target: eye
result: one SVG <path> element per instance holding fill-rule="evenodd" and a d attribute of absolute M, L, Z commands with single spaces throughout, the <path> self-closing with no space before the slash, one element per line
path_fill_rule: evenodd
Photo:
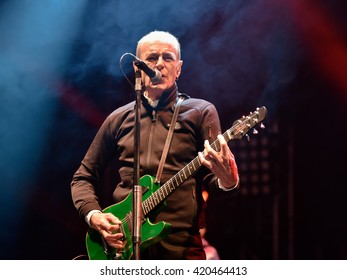
<path fill-rule="evenodd" d="M 165 61 L 170 62 L 175 60 L 175 58 L 170 54 L 166 54 L 168 55 L 164 55 L 163 58 Z"/>
<path fill-rule="evenodd" d="M 146 61 L 150 62 L 154 62 L 158 60 L 158 56 L 154 55 L 149 55 L 146 59 Z"/>

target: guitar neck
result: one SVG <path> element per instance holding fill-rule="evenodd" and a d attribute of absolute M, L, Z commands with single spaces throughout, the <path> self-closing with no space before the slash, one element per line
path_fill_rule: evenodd
<path fill-rule="evenodd" d="M 150 196 L 142 202 L 142 211 L 145 216 L 172 193 L 172 192 L 191 176 L 201 167 L 201 163 L 199 158 L 197 155 L 195 158 L 170 179 L 162 186 Z M 226 142 L 228 142 L 233 139 L 240 139 L 253 127 L 265 118 L 267 110 L 264 106 L 246 116 L 245 116 L 238 120 L 233 123 L 232 127 L 225 131 L 223 135 Z M 217 138 L 213 143 L 210 144 L 211 148 L 216 151 L 220 151 L 220 143 Z"/>
<path fill-rule="evenodd" d="M 172 177 L 163 185 L 142 203 L 143 213 L 145 216 L 151 211 L 159 204 L 163 201 L 175 190 L 185 181 L 197 171 L 202 165 L 198 156 L 197 156 L 177 173 Z M 220 143 L 218 139 L 211 144 L 212 149 L 219 151 L 220 149 Z M 226 140 L 227 141 L 231 140 L 231 136 L 229 136 L 227 130 L 223 135 Z"/>

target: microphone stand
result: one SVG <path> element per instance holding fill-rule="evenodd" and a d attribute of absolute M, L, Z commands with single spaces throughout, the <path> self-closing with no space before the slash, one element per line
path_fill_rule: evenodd
<path fill-rule="evenodd" d="M 134 126 L 135 130 L 134 137 L 134 175 L 133 198 L 133 250 L 133 254 L 135 261 L 140 259 L 141 230 L 142 210 L 142 189 L 139 184 L 140 170 L 140 147 L 140 115 L 141 93 L 142 88 L 141 83 L 141 72 L 138 68 L 135 72 L 135 91 L 136 95 L 135 110 L 135 122 Z"/>

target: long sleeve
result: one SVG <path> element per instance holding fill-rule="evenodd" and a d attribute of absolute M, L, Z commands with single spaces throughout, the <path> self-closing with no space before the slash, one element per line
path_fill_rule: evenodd
<path fill-rule="evenodd" d="M 105 168 L 115 154 L 116 153 L 114 140 L 110 125 L 110 121 L 111 117 L 108 117 L 103 124 L 96 135 L 80 165 L 80 166 L 73 176 L 71 184 L 71 191 L 73 202 L 80 215 L 84 218 L 90 210 L 101 210 L 95 191 L 100 185 L 100 178 Z"/>

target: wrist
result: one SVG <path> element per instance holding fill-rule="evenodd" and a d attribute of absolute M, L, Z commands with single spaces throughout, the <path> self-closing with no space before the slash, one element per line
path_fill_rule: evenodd
<path fill-rule="evenodd" d="M 91 220 L 92 216 L 96 213 L 101 213 L 101 211 L 99 210 L 91 210 L 85 217 L 85 219 L 87 223 L 89 226 L 90 227 L 92 227 Z"/>
<path fill-rule="evenodd" d="M 218 178 L 217 180 L 219 188 L 225 191 L 228 191 L 233 190 L 239 187 L 240 180 L 239 179 L 239 175 L 237 175 L 236 182 L 235 184 L 229 187 L 221 183 L 221 180 Z"/>

